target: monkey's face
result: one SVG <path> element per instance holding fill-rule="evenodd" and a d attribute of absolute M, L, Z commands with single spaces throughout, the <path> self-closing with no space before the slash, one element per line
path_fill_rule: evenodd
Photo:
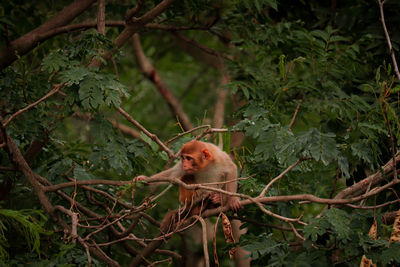
<path fill-rule="evenodd" d="M 183 169 L 186 174 L 193 174 L 198 171 L 198 165 L 195 158 L 190 155 L 186 154 L 182 154 L 181 157 Z"/>

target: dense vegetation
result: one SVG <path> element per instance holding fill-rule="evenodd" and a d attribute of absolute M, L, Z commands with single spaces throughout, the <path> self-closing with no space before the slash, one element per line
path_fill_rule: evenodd
<path fill-rule="evenodd" d="M 370 260 L 379 266 L 400 264 L 399 162 L 400 114 L 400 75 L 396 60 L 400 52 L 400 2 L 392 0 L 317 1 L 264 0 L 246 1 L 234 0 L 158 1 L 130 0 L 24 1 L 1 1 L 0 10 L 0 217 L 0 263 L 9 266 L 84 266 L 193 265 L 192 261 L 209 260 L 211 265 L 227 266 L 233 264 L 228 252 L 233 245 L 226 242 L 221 229 L 218 209 L 205 211 L 211 233 L 208 244 L 208 253 L 204 252 L 200 234 L 171 233 L 167 236 L 160 235 L 159 226 L 167 211 L 179 208 L 177 186 L 171 182 L 152 187 L 133 180 L 138 174 L 150 175 L 172 165 L 182 144 L 195 137 L 219 144 L 232 155 L 240 173 L 239 187 L 243 208 L 236 214 L 226 211 L 230 221 L 241 220 L 244 233 L 237 242 L 251 256 L 251 266 L 361 266 L 369 266 Z M 200 222 L 190 220 L 192 228 L 199 227 Z"/>

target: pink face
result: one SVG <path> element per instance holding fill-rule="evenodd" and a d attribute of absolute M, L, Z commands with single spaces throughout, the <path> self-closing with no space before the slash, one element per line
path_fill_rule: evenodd
<path fill-rule="evenodd" d="M 192 174 L 197 171 L 197 165 L 194 158 L 191 156 L 186 154 L 182 154 L 181 157 L 183 169 L 184 170 L 186 174 Z"/>

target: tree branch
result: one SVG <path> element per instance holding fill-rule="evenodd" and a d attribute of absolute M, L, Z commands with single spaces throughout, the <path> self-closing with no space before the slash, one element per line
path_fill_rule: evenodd
<path fill-rule="evenodd" d="M 207 226 L 204 219 L 202 217 L 195 215 L 194 217 L 199 221 L 200 221 L 202 229 L 202 236 L 203 250 L 204 256 L 205 266 L 208 267 L 210 266 L 209 259 L 208 249 L 207 244 Z"/>
<path fill-rule="evenodd" d="M 189 118 L 184 111 L 180 103 L 172 93 L 170 89 L 166 85 L 160 76 L 157 71 L 145 55 L 141 45 L 139 35 L 135 33 L 132 39 L 132 43 L 134 50 L 135 57 L 141 71 L 146 78 L 153 82 L 157 89 L 169 106 L 175 116 L 177 116 L 179 121 L 182 125 L 185 130 L 193 129 L 193 126 Z"/>
<path fill-rule="evenodd" d="M 378 5 L 379 3 L 381 21 L 385 35 L 387 43 L 388 43 L 389 51 L 391 55 L 394 67 L 395 72 L 398 80 L 400 81 L 400 74 L 397 63 L 394 50 L 392 46 L 389 34 L 386 26 L 384 14 L 383 5 L 384 5 L 386 1 L 378 0 Z"/>
<path fill-rule="evenodd" d="M 313 159 L 311 158 L 301 158 L 295 163 L 290 166 L 284 171 L 279 175 L 270 181 L 260 194 L 259 196 L 262 197 L 265 195 L 270 186 L 278 180 L 279 180 L 291 170 L 295 167 L 300 163 L 303 161 Z"/>
<path fill-rule="evenodd" d="M 55 16 L 37 28 L 13 41 L 10 44 L 3 47 L 0 52 L 0 70 L 8 66 L 14 62 L 18 57 L 24 55 L 33 49 L 36 45 L 42 41 L 41 36 L 42 34 L 47 32 L 52 29 L 62 26 L 66 25 L 79 15 L 90 7 L 96 0 L 77 0 L 73 2 L 73 3 L 66 7 Z"/>
<path fill-rule="evenodd" d="M 55 85 L 53 89 L 40 99 L 31 104 L 24 108 L 23 108 L 16 112 L 12 115 L 9 118 L 3 125 L 5 127 L 7 127 L 8 124 L 19 115 L 24 112 L 35 106 L 39 104 L 51 96 L 58 92 L 63 85 L 64 84 L 57 84 L 59 85 Z"/>
<path fill-rule="evenodd" d="M 166 147 L 164 143 L 162 143 L 156 135 L 151 133 L 131 117 L 126 111 L 121 108 L 118 108 L 118 111 L 130 122 L 138 128 L 145 134 L 148 136 L 159 145 L 159 147 L 167 153 L 170 159 L 175 158 L 175 156 L 173 152 L 167 147 Z"/>
<path fill-rule="evenodd" d="M 127 41 L 145 25 L 151 21 L 152 21 L 162 13 L 176 1 L 177 0 L 164 0 L 161 2 L 156 6 L 141 17 L 137 19 L 134 19 L 132 23 L 130 22 L 121 33 L 114 41 L 114 44 L 119 48 L 123 46 Z"/>
<path fill-rule="evenodd" d="M 105 35 L 105 4 L 105 0 L 98 0 L 98 5 L 97 22 L 97 30 L 100 34 Z"/>

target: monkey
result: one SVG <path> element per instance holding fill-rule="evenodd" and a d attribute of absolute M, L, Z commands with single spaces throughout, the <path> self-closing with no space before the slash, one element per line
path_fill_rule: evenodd
<path fill-rule="evenodd" d="M 203 184 L 212 183 L 209 187 L 220 188 L 232 193 L 236 193 L 237 189 L 237 167 L 228 154 L 223 151 L 218 147 L 210 143 L 194 140 L 192 140 L 183 145 L 180 151 L 180 161 L 171 168 L 151 176 L 150 178 L 178 178 L 182 181 L 188 184 Z M 184 216 L 198 214 L 207 207 L 216 207 L 217 204 L 229 207 L 229 209 L 235 212 L 239 210 L 241 206 L 239 198 L 235 196 L 222 195 L 215 192 L 208 192 L 205 190 L 189 190 L 179 185 L 179 201 L 187 207 L 191 207 L 189 212 L 188 208 L 178 216 Z M 177 212 L 166 215 L 161 225 L 161 229 L 165 231 L 171 227 L 171 221 L 176 220 Z M 134 178 L 138 180 L 145 180 L 149 177 L 143 175 Z"/>

